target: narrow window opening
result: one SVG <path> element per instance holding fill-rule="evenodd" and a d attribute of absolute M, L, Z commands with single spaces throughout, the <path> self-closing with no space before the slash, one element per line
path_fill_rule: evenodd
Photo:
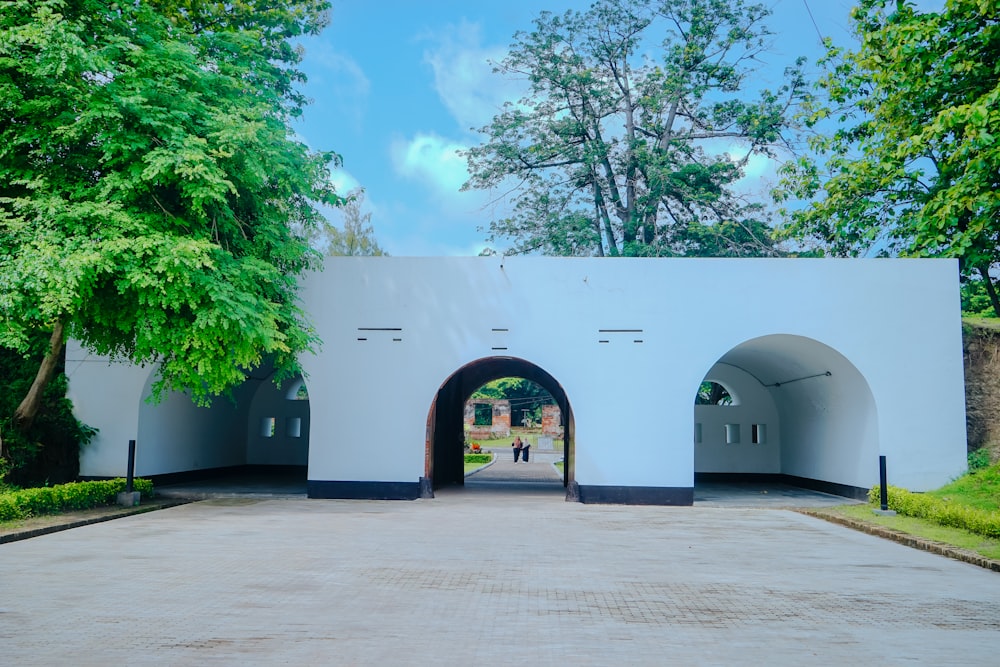
<path fill-rule="evenodd" d="M 293 438 L 301 438 L 301 417 L 294 417 L 287 420 L 286 431 L 287 436 Z"/>
<path fill-rule="evenodd" d="M 695 423 L 694 436 L 695 443 L 702 444 L 702 423 Z"/>
<path fill-rule="evenodd" d="M 754 444 L 766 444 L 766 424 L 752 424 L 751 441 Z"/>
<path fill-rule="evenodd" d="M 266 438 L 270 438 L 274 436 L 275 432 L 275 423 L 276 421 L 274 417 L 267 417 L 262 419 L 260 435 Z"/>
<path fill-rule="evenodd" d="M 474 407 L 475 411 L 475 415 L 473 425 L 478 426 L 490 426 L 493 422 L 493 406 L 490 404 L 477 403 Z"/>
<path fill-rule="evenodd" d="M 740 444 L 740 424 L 725 424 L 726 434 L 726 444 Z"/>

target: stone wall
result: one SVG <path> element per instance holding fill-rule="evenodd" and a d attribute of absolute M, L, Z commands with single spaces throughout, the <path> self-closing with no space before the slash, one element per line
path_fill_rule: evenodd
<path fill-rule="evenodd" d="M 963 343 L 965 374 L 967 436 L 969 452 L 984 447 L 989 449 L 993 461 L 1000 460 L 1000 327 L 976 324 L 965 321 Z"/>
<path fill-rule="evenodd" d="M 542 435 L 557 438 L 563 436 L 563 427 L 561 423 L 561 412 L 558 405 L 542 405 Z"/>
<path fill-rule="evenodd" d="M 511 431 L 511 409 L 509 401 L 504 399 L 470 399 L 464 405 L 464 429 L 468 440 L 509 438 Z M 476 405 L 490 405 L 492 409 L 492 423 L 487 425 L 475 425 L 475 411 Z"/>

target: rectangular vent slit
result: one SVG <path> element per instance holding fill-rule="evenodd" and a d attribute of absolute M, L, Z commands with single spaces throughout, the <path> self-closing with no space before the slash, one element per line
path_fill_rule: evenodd
<path fill-rule="evenodd" d="M 506 328 L 493 328 L 492 331 L 495 332 L 507 332 L 510 330 Z"/>
<path fill-rule="evenodd" d="M 367 338 L 360 337 L 356 339 L 359 341 L 367 341 Z"/>
<path fill-rule="evenodd" d="M 643 333 L 643 329 L 599 329 L 599 333 Z"/>
<path fill-rule="evenodd" d="M 400 338 L 392 338 L 393 342 L 400 342 L 403 340 Z"/>
<path fill-rule="evenodd" d="M 609 343 L 609 340 L 600 340 L 597 342 L 602 343 Z"/>
<path fill-rule="evenodd" d="M 402 327 L 358 327 L 357 331 L 402 331 Z"/>
<path fill-rule="evenodd" d="M 509 348 L 505 347 L 492 347 L 491 350 L 496 351 L 505 351 Z"/>

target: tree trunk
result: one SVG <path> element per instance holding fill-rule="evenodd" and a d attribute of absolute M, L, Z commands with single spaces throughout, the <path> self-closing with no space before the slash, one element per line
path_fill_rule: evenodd
<path fill-rule="evenodd" d="M 34 380 L 27 394 L 16 410 L 13 417 L 14 427 L 22 433 L 26 433 L 33 423 L 41 403 L 41 399 L 46 386 L 51 379 L 57 366 L 64 344 L 63 336 L 64 326 L 62 322 L 57 322 L 50 337 L 49 348 L 44 357 Z"/>
<path fill-rule="evenodd" d="M 1000 299 L 990 276 L 988 267 L 984 268 L 979 266 L 979 270 L 983 280 L 987 293 L 989 296 L 992 306 L 997 317 L 1000 317 Z"/>

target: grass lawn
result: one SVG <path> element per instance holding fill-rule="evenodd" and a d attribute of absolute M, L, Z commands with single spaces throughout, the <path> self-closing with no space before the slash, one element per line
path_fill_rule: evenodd
<path fill-rule="evenodd" d="M 467 474 L 472 471 L 477 470 L 487 465 L 493 461 L 485 463 L 477 462 L 464 462 L 464 473 Z"/>
<path fill-rule="evenodd" d="M 987 558 L 1000 560 L 1000 540 L 986 538 L 964 530 L 944 526 L 922 519 L 900 515 L 892 516 L 884 516 L 873 513 L 876 505 L 845 505 L 816 510 L 816 513 L 847 517 L 852 519 L 893 529 L 917 537 L 947 544 L 977 553 Z"/>
<path fill-rule="evenodd" d="M 1000 512 L 1000 464 L 996 464 L 971 474 L 967 474 L 937 490 L 928 493 L 942 499 L 990 512 Z"/>

